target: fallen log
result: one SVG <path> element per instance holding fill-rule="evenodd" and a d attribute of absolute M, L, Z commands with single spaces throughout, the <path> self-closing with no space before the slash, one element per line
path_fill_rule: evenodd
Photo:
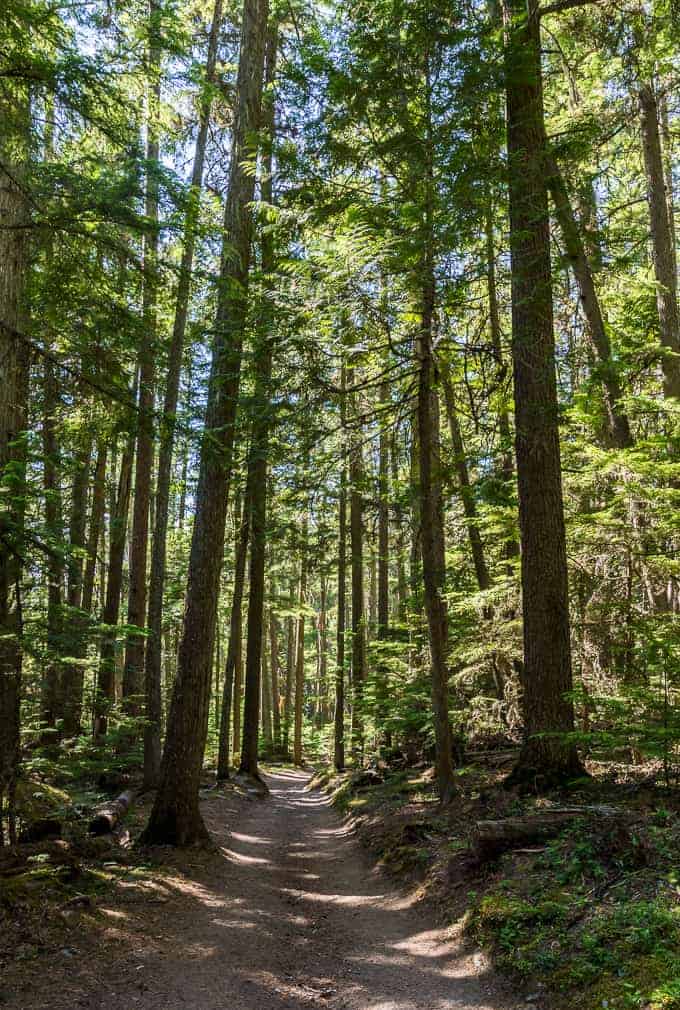
<path fill-rule="evenodd" d="M 608 819 L 612 824 L 630 819 L 630 813 L 617 808 L 605 806 L 583 806 L 576 807 L 551 808 L 542 812 L 522 817 L 510 817 L 499 820 L 477 821 L 474 838 L 474 846 L 477 857 L 481 862 L 493 859 L 506 851 L 545 841 L 555 837 L 570 823 L 580 818 Z"/>
<path fill-rule="evenodd" d="M 126 815 L 134 802 L 135 794 L 134 790 L 126 790 L 113 800 L 102 805 L 96 812 L 89 824 L 88 830 L 91 835 L 104 835 L 112 833 Z"/>

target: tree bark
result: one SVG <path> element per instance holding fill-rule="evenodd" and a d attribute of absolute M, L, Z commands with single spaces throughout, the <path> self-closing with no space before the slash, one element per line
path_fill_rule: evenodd
<path fill-rule="evenodd" d="M 220 28 L 222 20 L 222 0 L 215 0 L 206 56 L 205 84 L 199 99 L 199 120 L 188 205 L 184 223 L 184 238 L 175 303 L 173 330 L 168 353 L 168 361 L 159 446 L 155 508 L 155 520 L 149 582 L 148 635 L 145 659 L 145 674 L 146 722 L 144 738 L 144 774 L 147 785 L 156 785 L 160 771 L 161 750 L 160 737 L 161 700 L 161 638 L 172 462 L 175 439 L 175 426 L 193 266 L 194 255 L 206 150 L 212 103 L 212 94 Z"/>
<path fill-rule="evenodd" d="M 459 488 L 478 587 L 482 592 L 492 586 L 485 555 L 484 547 L 479 527 L 476 502 L 468 471 L 467 460 L 457 410 L 454 391 L 447 365 L 440 360 L 440 370 L 454 458 L 454 464 L 458 478 Z"/>
<path fill-rule="evenodd" d="M 280 673 L 278 644 L 279 640 L 278 629 L 278 622 L 271 606 L 270 610 L 269 623 L 270 661 L 271 679 L 272 709 L 273 744 L 274 755 L 279 755 L 281 751 L 281 723 L 280 700 Z M 273 586 L 271 592 L 272 602 L 274 597 Z"/>
<path fill-rule="evenodd" d="M 14 801 L 20 754 L 20 709 L 22 662 L 22 623 L 21 604 L 22 544 L 24 513 L 25 446 L 24 435 L 27 419 L 29 349 L 22 336 L 26 322 L 25 287 L 28 262 L 28 228 L 30 213 L 23 182 L 26 172 L 30 126 L 30 105 L 26 85 L 7 81 L 0 90 L 0 219 L 3 223 L 0 233 L 0 360 L 2 364 L 2 381 L 0 385 L 0 530 L 0 846 L 4 843 L 2 823 L 7 816 L 10 843 L 17 841 Z"/>
<path fill-rule="evenodd" d="M 583 772 L 575 747 L 563 737 L 574 729 L 573 706 L 568 694 L 572 688 L 566 549 L 562 493 L 554 339 L 548 206 L 544 156 L 544 130 L 539 21 L 534 0 L 527 12 L 521 0 L 507 0 L 505 59 L 510 206 L 510 234 L 512 281 L 512 341 L 516 427 L 516 449 L 521 541 L 524 635 L 523 700 L 525 741 L 510 781 L 528 781 L 535 787 L 561 782 Z"/>
<path fill-rule="evenodd" d="M 680 398 L 680 313 L 678 304 L 675 259 L 665 186 L 664 169 L 660 138 L 658 105 L 653 83 L 642 83 L 638 92 L 645 172 L 647 187 L 652 245 L 652 257 L 655 275 L 664 382 L 664 395 L 668 398 Z"/>
<path fill-rule="evenodd" d="M 106 803 L 99 808 L 89 823 L 88 832 L 94 835 L 101 835 L 110 834 L 120 823 L 129 811 L 134 801 L 134 790 L 127 790 L 119 795 L 115 800 Z"/>
<path fill-rule="evenodd" d="M 350 532 L 352 597 L 351 608 L 352 664 L 351 669 L 352 703 L 351 741 L 354 760 L 359 765 L 363 763 L 364 749 L 364 727 L 363 696 L 366 673 L 366 631 L 364 585 L 363 536 L 363 463 L 361 441 L 361 431 L 356 428 L 356 418 L 352 432 L 349 459 L 350 497 Z"/>
<path fill-rule="evenodd" d="M 231 755 L 238 745 L 240 752 L 240 683 L 235 685 L 235 673 L 241 653 L 242 627 L 242 610 L 246 564 L 250 531 L 251 483 L 249 471 L 243 501 L 236 549 L 228 647 L 225 669 L 219 738 L 217 780 L 229 779 Z M 230 748 L 229 731 L 233 705 L 234 746 Z"/>
<path fill-rule="evenodd" d="M 486 259 L 487 291 L 489 306 L 490 338 L 500 377 L 505 374 L 505 367 L 496 275 L 496 261 L 494 245 L 492 207 L 490 199 L 487 203 L 485 219 Z M 514 490 L 515 478 L 510 418 L 505 398 L 501 393 L 501 403 L 498 411 L 501 457 L 501 472 L 506 488 L 507 504 L 512 505 L 513 517 L 516 513 L 512 494 L 509 490 L 511 484 Z M 506 538 L 504 554 L 509 561 L 519 555 L 519 544 L 515 535 L 513 522 L 512 533 Z"/>
<path fill-rule="evenodd" d="M 253 367 L 255 372 L 254 411 L 249 469 L 252 473 L 251 537 L 243 734 L 240 772 L 258 778 L 258 736 L 259 708 L 263 667 L 265 569 L 267 522 L 267 475 L 271 410 L 271 388 L 274 341 L 271 307 L 268 297 L 275 265 L 272 235 L 266 231 L 262 236 L 262 269 L 264 276 L 264 290 L 263 305 L 256 329 Z M 272 163 L 271 150 L 274 138 L 274 108 L 272 91 L 275 73 L 278 41 L 277 30 L 273 25 L 267 33 L 265 65 L 266 100 L 263 104 L 263 128 L 267 141 L 262 160 L 263 176 L 261 186 L 262 201 L 272 204 Z M 262 691 L 266 695 L 269 686 L 263 681 Z M 265 698 L 265 720 L 267 715 Z"/>
<path fill-rule="evenodd" d="M 394 510 L 396 530 L 396 547 L 397 589 L 396 612 L 399 622 L 404 622 L 406 618 L 408 595 L 408 585 L 404 561 L 405 553 L 404 518 L 403 510 L 396 493 L 399 483 L 399 466 L 396 443 L 397 434 L 394 430 L 391 435 L 389 447 L 392 486 L 395 490 L 395 499 Z"/>
<path fill-rule="evenodd" d="M 427 125 L 421 290 L 421 324 L 416 346 L 418 373 L 418 398 L 417 409 L 420 533 L 425 609 L 429 633 L 432 702 L 435 740 L 435 774 L 441 803 L 449 803 L 455 795 L 453 772 L 452 739 L 449 716 L 448 655 L 448 622 L 444 597 L 445 583 L 445 553 L 438 401 L 433 352 L 434 315 L 436 299 L 434 260 L 433 202 L 434 196 L 433 159 L 433 144 L 431 134 L 431 90 L 429 58 L 425 56 L 425 75 L 427 110 Z"/>
<path fill-rule="evenodd" d="M 53 728 L 62 714 L 62 704 L 60 656 L 62 652 L 63 611 L 62 596 L 64 569 L 61 552 L 63 536 L 62 513 L 62 499 L 59 474 L 60 466 L 60 455 L 55 424 L 58 395 L 57 383 L 53 365 L 47 358 L 44 365 L 43 414 L 42 429 L 45 529 L 49 550 L 46 567 L 47 583 L 47 617 L 46 658 L 41 689 L 41 720 L 44 726 Z"/>
<path fill-rule="evenodd" d="M 307 587 L 307 568 L 308 562 L 307 553 L 308 515 L 305 511 L 302 529 L 302 553 L 300 565 L 299 604 L 299 613 L 297 621 L 295 671 L 294 737 L 293 746 L 293 763 L 298 766 L 302 766 L 302 736 L 305 670 L 305 616 L 304 609 L 306 605 Z"/>
<path fill-rule="evenodd" d="M 290 754 L 290 726 L 291 726 L 293 690 L 295 673 L 296 643 L 295 639 L 296 629 L 296 623 L 291 613 L 287 619 L 286 674 L 284 696 L 284 715 L 282 731 L 282 747 L 284 756 L 288 758 Z M 290 609 L 292 610 L 295 604 L 296 579 L 291 579 L 289 598 Z"/>
<path fill-rule="evenodd" d="M 477 821 L 475 831 L 475 850 L 480 861 L 494 859 L 504 852 L 513 849 L 546 841 L 557 836 L 574 821 L 589 818 L 596 818 L 600 824 L 604 818 L 612 823 L 624 821 L 630 818 L 630 813 L 621 809 L 599 806 L 589 807 L 559 808 L 547 809 L 533 816 L 521 817 L 509 817 L 502 820 Z"/>
<path fill-rule="evenodd" d="M 147 222 L 143 245 L 143 286 L 142 329 L 139 352 L 139 383 L 137 437 L 132 525 L 129 555 L 129 580 L 127 625 L 137 629 L 127 638 L 122 683 L 123 705 L 128 714 L 140 716 L 143 708 L 145 641 L 142 633 L 146 624 L 147 592 L 147 565 L 150 511 L 154 455 L 154 425 L 153 420 L 155 373 L 155 360 L 157 352 L 158 224 L 160 135 L 161 39 L 161 0 L 150 0 L 147 30 L 148 66 L 146 123 L 147 139 L 146 148 L 145 215 Z M 151 699 L 153 710 L 150 714 L 155 727 L 160 719 L 160 692 L 155 692 Z M 155 784 L 152 762 L 158 759 L 145 748 L 148 759 L 148 785 Z"/>
<path fill-rule="evenodd" d="M 389 578 L 390 552 L 389 547 L 389 447 L 388 422 L 384 412 L 380 420 L 378 489 L 379 493 L 378 510 L 377 609 L 377 637 L 379 642 L 385 643 L 390 635 Z M 388 682 L 389 664 L 384 650 L 378 655 L 376 675 L 376 726 L 381 746 L 389 746 L 389 735 L 385 726 L 388 713 Z M 380 406 L 382 411 L 386 411 L 389 401 L 389 385 L 385 379 L 380 386 Z"/>
<path fill-rule="evenodd" d="M 211 667 L 225 528 L 228 486 L 230 477 L 246 312 L 251 239 L 250 205 L 254 194 L 254 176 L 244 161 L 252 151 L 253 135 L 259 127 L 268 0 L 244 0 L 230 176 L 225 206 L 224 236 L 204 436 L 201 448 L 195 515 L 188 572 L 186 602 L 176 677 L 169 717 L 158 792 L 143 839 L 148 842 L 188 845 L 207 841 L 208 835 L 199 810 L 198 795 L 208 722 Z"/>
<path fill-rule="evenodd" d="M 567 257 L 574 274 L 579 289 L 582 310 L 586 320 L 589 337 L 598 362 L 596 373 L 602 388 L 606 417 L 606 431 L 608 444 L 615 449 L 629 448 L 633 443 L 629 421 L 622 403 L 622 390 L 612 353 L 611 345 L 592 272 L 579 226 L 572 208 L 567 190 L 557 162 L 546 146 L 546 169 L 549 188 L 553 198 L 555 213 L 561 232 Z"/>
<path fill-rule="evenodd" d="M 92 435 L 88 430 L 81 437 L 76 454 L 69 522 L 69 540 L 72 549 L 86 550 L 87 495 L 92 451 Z M 84 577 L 84 563 L 82 557 L 74 557 L 69 561 L 67 592 L 68 611 L 66 616 L 71 630 L 65 637 L 68 643 L 69 655 L 79 659 L 85 655 L 89 612 L 84 610 L 83 603 Z M 81 731 L 84 672 L 82 663 L 65 663 L 62 670 L 63 733 L 66 738 L 73 737 Z M 96 492 L 97 471 L 94 472 L 93 503 Z"/>
<path fill-rule="evenodd" d="M 105 627 L 102 636 L 95 702 L 94 737 L 98 738 L 107 734 L 109 711 L 115 697 L 116 635 L 120 606 L 123 580 L 123 567 L 131 491 L 131 484 L 134 448 L 134 438 L 128 435 L 121 461 L 115 510 L 110 523 L 108 573 L 105 602 L 102 614 L 102 623 Z"/>
<path fill-rule="evenodd" d="M 345 687 L 346 602 L 346 556 L 347 552 L 346 535 L 347 491 L 347 456 L 345 447 L 346 395 L 346 369 L 343 362 L 341 373 L 341 385 L 340 404 L 342 443 L 340 463 L 340 482 L 338 504 L 337 619 L 335 696 L 334 731 L 334 763 L 336 770 L 343 771 L 345 764 L 345 735 L 344 731 Z"/>

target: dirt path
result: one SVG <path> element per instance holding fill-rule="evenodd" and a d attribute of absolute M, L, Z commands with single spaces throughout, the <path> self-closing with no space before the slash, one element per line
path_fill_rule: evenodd
<path fill-rule="evenodd" d="M 268 777 L 272 797 L 243 804 L 237 819 L 228 802 L 217 797 L 205 804 L 206 819 L 222 851 L 176 882 L 170 896 L 150 897 L 145 909 L 100 908 L 110 921 L 110 957 L 104 949 L 94 957 L 76 948 L 71 972 L 60 964 L 57 975 L 67 972 L 69 997 L 54 978 L 50 993 L 13 1006 L 34 1010 L 65 1006 L 107 1010 L 289 1010 L 317 1005 L 337 1010 L 513 1010 L 517 1005 L 472 954 L 454 945 L 375 869 L 323 795 L 304 790 L 309 776 L 288 770 Z M 116 931 L 126 932 L 126 916 L 144 914 L 144 930 L 136 932 L 133 950 L 121 946 Z"/>

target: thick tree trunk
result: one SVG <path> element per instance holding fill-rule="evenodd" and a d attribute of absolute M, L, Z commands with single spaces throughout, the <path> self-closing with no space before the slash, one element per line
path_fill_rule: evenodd
<path fill-rule="evenodd" d="M 622 404 L 622 390 L 612 353 L 611 346 L 593 275 L 580 229 L 572 208 L 566 186 L 558 165 L 552 154 L 546 151 L 546 169 L 549 188 L 553 198 L 555 213 L 561 232 L 567 257 L 574 274 L 579 290 L 582 310 L 586 320 L 589 337 L 597 359 L 597 376 L 601 384 L 606 415 L 606 426 L 607 440 L 610 446 L 619 449 L 630 447 L 633 443 L 628 417 Z"/>
<path fill-rule="evenodd" d="M 160 738 L 161 696 L 161 639 L 167 539 L 173 452 L 175 441 L 175 424 L 190 293 L 197 226 L 212 101 L 212 95 L 220 27 L 222 20 L 222 0 L 215 0 L 207 50 L 204 88 L 199 101 L 199 125 L 194 156 L 188 207 L 184 223 L 184 241 L 176 294 L 173 330 L 168 353 L 168 362 L 159 448 L 155 508 L 155 519 L 149 583 L 148 632 L 145 661 L 146 724 L 144 738 L 144 756 L 145 780 L 149 785 L 157 783 L 160 770 L 161 751 Z M 186 494 L 186 472 L 181 494 Z M 184 518 L 180 514 L 180 527 Z"/>
<path fill-rule="evenodd" d="M 523 693 L 525 741 L 512 780 L 529 780 L 535 787 L 567 779 L 583 771 L 574 746 L 563 737 L 574 729 L 572 701 L 567 697 L 572 688 L 566 548 L 562 493 L 554 340 L 547 185 L 544 157 L 544 133 L 539 23 L 534 0 L 528 14 L 521 0 L 507 0 L 507 34 L 505 53 L 511 237 L 513 359 L 516 425 L 516 450 L 522 556 L 524 655 Z"/>
<path fill-rule="evenodd" d="M 435 736 L 435 772 L 441 803 L 451 802 L 455 794 L 453 775 L 451 726 L 449 720 L 448 657 L 448 624 L 444 596 L 445 572 L 444 535 L 439 434 L 439 418 L 432 347 L 432 333 L 434 302 L 434 274 L 427 264 L 424 273 L 427 278 L 423 292 L 422 327 L 418 342 L 419 375 L 418 394 L 418 422 L 420 517 L 420 534 L 425 607 L 429 632 L 432 701 Z"/>
<path fill-rule="evenodd" d="M 236 415 L 240 377 L 243 335 L 247 306 L 247 289 L 250 259 L 251 216 L 249 207 L 254 195 L 254 176 L 244 161 L 252 147 L 253 134 L 259 127 L 268 0 L 244 0 L 230 175 L 225 207 L 224 236 L 204 438 L 201 447 L 199 476 L 187 584 L 186 602 L 175 683 L 168 721 L 159 787 L 149 823 L 143 835 L 144 841 L 185 845 L 208 840 L 199 809 L 198 795 L 208 722 L 211 668 Z"/>
<path fill-rule="evenodd" d="M 144 236 L 143 255 L 144 284 L 143 289 L 142 321 L 143 327 L 139 351 L 139 383 L 137 437 L 133 510 L 129 557 L 129 583 L 127 617 L 127 626 L 138 629 L 127 638 L 122 683 L 123 705 L 128 713 L 137 716 L 143 714 L 145 639 L 141 633 L 146 624 L 148 539 L 154 455 L 154 429 L 153 418 L 157 330 L 159 159 L 161 60 L 161 8 L 159 0 L 149 0 L 148 37 L 148 69 L 146 121 L 147 140 L 146 147 L 145 212 L 148 230 Z M 149 762 L 145 768 L 149 785 L 154 784 L 154 760 L 157 766 L 158 755 L 145 749 Z M 153 710 L 150 714 L 154 727 L 160 719 L 160 702 L 159 691 L 150 698 Z"/>
<path fill-rule="evenodd" d="M 128 436 L 121 461 L 115 510 L 110 521 L 108 573 L 105 602 L 102 614 L 102 623 L 105 627 L 102 636 L 95 702 L 94 737 L 99 738 L 107 733 L 109 710 L 115 699 L 116 629 L 118 622 L 123 581 L 123 568 L 129 509 L 134 448 L 134 439 Z"/>
<path fill-rule="evenodd" d="M 657 288 L 657 303 L 662 351 L 662 367 L 664 379 L 664 396 L 674 398 L 680 398 L 680 312 L 678 304 L 675 258 L 665 187 L 664 169 L 660 137 L 658 107 L 653 83 L 640 85 L 638 92 L 642 138 L 652 245 L 652 257 Z"/>
<path fill-rule="evenodd" d="M 417 409 L 420 533 L 425 609 L 429 633 L 432 702 L 435 742 L 435 773 L 441 803 L 449 803 L 456 793 L 453 776 L 452 740 L 449 712 L 448 657 L 448 622 L 444 595 L 446 574 L 438 398 L 433 353 L 434 314 L 436 297 L 434 263 L 433 201 L 434 185 L 432 160 L 431 113 L 429 106 L 431 91 L 429 59 L 425 56 L 427 95 L 427 156 L 423 229 L 421 308 L 421 326 L 416 345 L 418 372 L 418 398 Z"/>
<path fill-rule="evenodd" d="M 250 514 L 251 534 L 245 677 L 245 691 L 240 772 L 254 777 L 258 777 L 258 743 L 262 665 L 267 500 L 267 469 L 269 406 L 272 358 L 269 334 L 259 336 L 264 346 L 260 346 L 255 365 L 256 372 L 255 399 L 257 416 L 254 422 L 249 467 L 252 474 L 252 502 Z"/>
<path fill-rule="evenodd" d="M 29 208 L 23 183 L 27 159 L 30 122 L 29 100 L 24 84 L 15 85 L 9 80 L 0 91 L 0 216 L 3 226 L 0 230 L 0 360 L 2 364 L 2 380 L 0 384 L 0 522 L 0 846 L 4 843 L 2 823 L 5 816 L 8 821 L 10 843 L 17 841 L 14 800 L 20 753 L 20 709 L 22 657 L 21 573 L 25 455 L 24 433 L 27 417 L 29 350 L 22 336 L 26 322 L 25 287 L 27 269 Z"/>
<path fill-rule="evenodd" d="M 264 608 L 267 519 L 267 474 L 271 412 L 271 388 L 273 357 L 272 315 L 266 297 L 275 267 L 272 237 L 268 232 L 262 235 L 262 269 L 265 276 L 265 298 L 255 337 L 253 369 L 255 373 L 254 412 L 249 468 L 249 481 L 251 472 L 251 536 L 243 733 L 240 772 L 258 778 L 258 732 L 261 680 L 263 676 Z M 274 111 L 272 90 L 275 72 L 278 40 L 276 29 L 272 26 L 267 34 L 265 65 L 265 82 L 267 90 L 262 119 L 267 141 L 262 161 L 263 175 L 261 186 L 262 201 L 272 204 L 272 164 L 271 149 L 274 138 Z M 264 718 L 268 723 L 269 747 L 271 751 L 271 724 L 267 718 L 267 694 L 269 686 L 263 679 L 262 690 L 265 696 Z"/>
<path fill-rule="evenodd" d="M 487 590 L 492 584 L 486 560 L 484 548 L 479 526 L 475 496 L 470 480 L 465 451 L 457 410 L 454 391 L 448 368 L 442 360 L 440 370 L 455 466 L 458 478 L 459 489 L 464 512 L 477 583 L 480 590 Z"/>

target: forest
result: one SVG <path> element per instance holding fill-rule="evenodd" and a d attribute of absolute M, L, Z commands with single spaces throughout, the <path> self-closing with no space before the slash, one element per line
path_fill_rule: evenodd
<path fill-rule="evenodd" d="M 298 1008 L 313 1002 L 355 1010 L 420 1010 L 425 1007 L 680 1009 L 680 338 L 677 238 L 680 167 L 680 10 L 673 0 L 3 0 L 0 26 L 0 1002 L 11 1007 Z M 367 908 L 363 925 L 349 918 L 342 896 Z M 198 975 L 187 950 L 214 951 Z M 211 900 L 234 923 L 210 919 Z"/>

